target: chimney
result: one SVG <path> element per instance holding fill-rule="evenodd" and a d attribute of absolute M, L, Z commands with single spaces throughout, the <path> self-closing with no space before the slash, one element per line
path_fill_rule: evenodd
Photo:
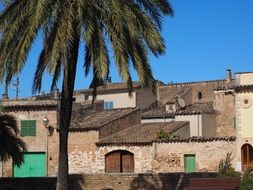
<path fill-rule="evenodd" d="M 55 87 L 53 90 L 53 95 L 54 99 L 58 99 L 59 97 L 59 89 Z"/>
<path fill-rule="evenodd" d="M 231 70 L 229 69 L 227 69 L 226 72 L 226 82 L 229 83 L 231 82 L 232 78 Z"/>

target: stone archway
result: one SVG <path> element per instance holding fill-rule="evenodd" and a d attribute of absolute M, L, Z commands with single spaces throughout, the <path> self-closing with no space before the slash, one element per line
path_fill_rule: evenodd
<path fill-rule="evenodd" d="M 244 144 L 241 148 L 241 157 L 242 167 L 242 171 L 251 170 L 253 169 L 253 149 L 251 145 L 249 144 Z"/>

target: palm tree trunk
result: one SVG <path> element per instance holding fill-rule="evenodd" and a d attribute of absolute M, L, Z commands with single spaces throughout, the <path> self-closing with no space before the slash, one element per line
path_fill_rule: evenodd
<path fill-rule="evenodd" d="M 68 58 L 65 63 L 64 68 L 64 72 L 62 88 L 60 107 L 60 117 L 59 140 L 59 160 L 58 167 L 57 190 L 68 190 L 68 136 L 70 121 L 71 119 L 73 95 L 74 85 L 76 73 L 76 68 L 78 55 L 79 41 L 79 36 L 76 36 L 73 44 L 71 48 L 70 47 L 68 53 Z"/>

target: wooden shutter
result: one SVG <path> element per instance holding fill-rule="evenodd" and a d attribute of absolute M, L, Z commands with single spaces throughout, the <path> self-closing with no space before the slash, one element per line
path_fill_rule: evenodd
<path fill-rule="evenodd" d="M 24 120 L 22 121 L 21 122 L 21 136 L 36 136 L 36 120 Z"/>
<path fill-rule="evenodd" d="M 133 173 L 134 171 L 134 155 L 131 153 L 126 151 L 122 151 L 121 155 L 122 165 L 122 172 L 125 173 Z"/>
<path fill-rule="evenodd" d="M 105 156 L 105 172 L 108 173 L 120 173 L 121 164 L 120 161 L 120 151 L 115 151 L 110 153 Z"/>

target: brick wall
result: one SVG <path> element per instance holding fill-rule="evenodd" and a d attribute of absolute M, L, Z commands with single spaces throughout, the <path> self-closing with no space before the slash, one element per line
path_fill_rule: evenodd
<path fill-rule="evenodd" d="M 182 190 L 189 185 L 190 178 L 199 177 L 215 177 L 218 175 L 215 173 L 188 173 L 190 174 L 182 173 L 162 173 L 160 174 L 109 174 L 79 175 L 71 176 L 70 179 L 69 189 L 78 190 L 144 190 L 159 190 L 163 189 L 170 190 Z M 0 178 L 0 190 L 55 190 L 56 184 L 56 178 Z"/>

